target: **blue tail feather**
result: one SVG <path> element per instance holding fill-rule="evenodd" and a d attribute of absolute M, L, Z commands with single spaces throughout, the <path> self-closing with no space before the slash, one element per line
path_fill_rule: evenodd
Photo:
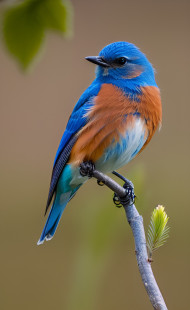
<path fill-rule="evenodd" d="M 61 195 L 64 195 L 61 200 L 61 204 L 60 201 L 60 196 L 57 195 L 55 198 L 54 202 L 51 209 L 47 220 L 45 226 L 43 230 L 40 238 L 37 244 L 39 245 L 43 243 L 45 239 L 46 241 L 51 240 L 54 235 L 61 217 L 64 210 L 68 202 L 73 194 L 72 192 L 68 192 L 64 194 Z"/>

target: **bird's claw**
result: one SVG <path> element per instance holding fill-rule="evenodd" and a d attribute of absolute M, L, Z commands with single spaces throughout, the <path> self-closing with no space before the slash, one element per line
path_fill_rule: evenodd
<path fill-rule="evenodd" d="M 134 190 L 134 186 L 132 182 L 128 180 L 127 181 L 123 186 L 126 191 L 126 197 L 127 195 L 132 202 L 133 204 L 135 200 L 136 195 L 135 197 Z"/>
<path fill-rule="evenodd" d="M 82 162 L 80 166 L 80 174 L 83 176 L 88 176 L 89 178 L 93 177 L 93 172 L 95 168 L 95 166 L 93 162 L 91 161 L 84 161 L 86 162 Z"/>
<path fill-rule="evenodd" d="M 125 184 L 124 182 L 123 188 L 124 188 L 126 192 L 126 196 L 122 197 L 119 197 L 115 192 L 114 194 L 113 201 L 117 208 L 123 207 L 121 206 L 125 204 L 130 205 L 132 205 L 133 204 L 135 200 L 134 187 L 132 182 L 126 179 L 125 180 Z"/>
<path fill-rule="evenodd" d="M 97 184 L 100 186 L 104 186 L 105 185 L 104 181 L 97 180 Z"/>
<path fill-rule="evenodd" d="M 115 193 L 114 192 L 113 201 L 114 203 L 117 208 L 121 208 L 122 206 L 121 202 L 117 194 Z"/>

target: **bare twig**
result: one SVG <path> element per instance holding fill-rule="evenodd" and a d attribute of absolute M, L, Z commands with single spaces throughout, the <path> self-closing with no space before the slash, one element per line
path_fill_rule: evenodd
<path fill-rule="evenodd" d="M 128 199 L 125 199 L 126 195 L 126 190 L 111 178 L 96 170 L 94 170 L 92 174 L 97 180 L 102 182 L 113 191 L 121 198 L 121 203 L 125 210 L 127 219 L 131 227 L 133 233 L 135 244 L 135 250 L 138 266 L 141 276 L 144 285 L 152 305 L 154 309 L 159 310 L 167 310 L 166 305 L 159 288 L 155 279 L 152 271 L 151 264 L 148 260 L 147 248 L 142 216 L 140 216 L 133 202 Z"/>

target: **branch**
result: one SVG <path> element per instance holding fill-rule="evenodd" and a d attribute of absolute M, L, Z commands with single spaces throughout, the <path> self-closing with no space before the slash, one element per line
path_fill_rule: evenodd
<path fill-rule="evenodd" d="M 93 170 L 92 175 L 95 178 L 99 181 L 104 183 L 108 187 L 117 194 L 125 210 L 127 219 L 131 227 L 134 238 L 135 244 L 135 249 L 136 257 L 140 274 L 151 303 L 154 309 L 159 310 L 167 310 L 166 305 L 159 288 L 155 279 L 152 271 L 151 264 L 148 260 L 148 256 L 144 229 L 142 216 L 140 216 L 134 204 L 130 199 L 130 202 L 127 195 L 126 197 L 126 190 L 111 178 L 96 170 Z"/>

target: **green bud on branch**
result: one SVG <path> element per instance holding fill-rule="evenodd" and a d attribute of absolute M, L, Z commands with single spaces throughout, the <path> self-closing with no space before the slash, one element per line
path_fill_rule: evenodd
<path fill-rule="evenodd" d="M 150 261 L 151 260 L 154 249 L 155 250 L 162 246 L 166 241 L 169 236 L 168 231 L 169 233 L 169 228 L 167 224 L 169 219 L 162 205 L 158 205 L 154 210 L 152 214 L 148 230 L 147 237 L 147 244 L 149 256 Z"/>

